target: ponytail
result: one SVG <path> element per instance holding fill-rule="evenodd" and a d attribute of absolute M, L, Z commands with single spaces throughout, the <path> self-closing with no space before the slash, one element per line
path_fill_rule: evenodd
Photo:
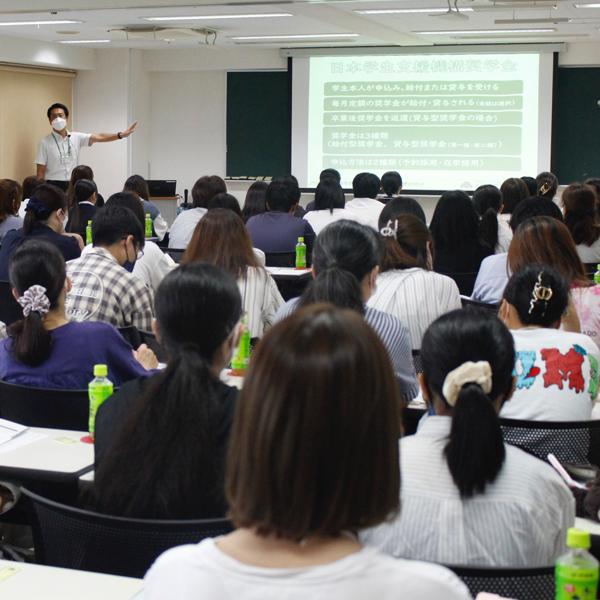
<path fill-rule="evenodd" d="M 467 499 L 479 493 L 483 493 L 487 484 L 494 481 L 501 469 L 505 456 L 504 441 L 498 417 L 490 399 L 477 383 L 468 383 L 462 387 L 453 410 L 450 436 L 444 452 L 450 472 L 462 498 Z"/>
<path fill-rule="evenodd" d="M 26 215 L 24 221 L 23 230 L 24 235 L 29 235 L 32 231 L 34 226 L 37 221 L 46 222 L 50 217 L 52 213 L 62 208 L 65 213 L 68 209 L 68 202 L 66 194 L 58 188 L 49 184 L 43 184 L 34 189 L 26 208 Z"/>
<path fill-rule="evenodd" d="M 77 233 L 84 232 L 88 222 L 83 222 L 81 213 L 80 204 L 81 202 L 88 201 L 97 191 L 97 186 L 92 180 L 86 179 L 81 179 L 76 181 L 73 187 L 72 203 L 69 216 L 68 231 Z"/>
<path fill-rule="evenodd" d="M 328 302 L 339 308 L 351 309 L 364 316 L 365 311 L 364 300 L 361 285 L 353 274 L 335 265 L 327 268 L 320 272 L 316 278 L 312 280 L 304 291 L 297 304 L 298 308 L 321 302 Z"/>
<path fill-rule="evenodd" d="M 480 239 L 488 244 L 494 251 L 498 242 L 498 224 L 497 211 L 490 207 L 484 213 L 480 222 Z"/>

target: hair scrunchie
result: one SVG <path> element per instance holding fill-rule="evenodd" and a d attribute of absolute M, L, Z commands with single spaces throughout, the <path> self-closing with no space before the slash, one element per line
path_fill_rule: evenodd
<path fill-rule="evenodd" d="M 492 370 L 489 362 L 485 361 L 471 362 L 473 361 L 467 361 L 447 374 L 442 387 L 442 391 L 443 395 L 450 406 L 455 406 L 459 394 L 463 386 L 469 383 L 477 383 L 487 395 L 492 390 Z"/>
<path fill-rule="evenodd" d="M 32 209 L 38 216 L 47 211 L 47 207 L 43 204 L 41 202 L 36 196 L 30 196 L 26 209 L 27 210 Z"/>
<path fill-rule="evenodd" d="M 18 298 L 18 302 L 23 308 L 23 314 L 25 318 L 32 312 L 38 312 L 43 317 L 50 311 L 50 302 L 45 293 L 47 291 L 46 288 L 40 285 L 33 285 L 28 289 Z"/>

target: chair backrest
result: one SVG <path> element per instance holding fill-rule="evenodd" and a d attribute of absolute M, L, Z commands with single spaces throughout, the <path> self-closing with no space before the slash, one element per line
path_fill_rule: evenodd
<path fill-rule="evenodd" d="M 420 355 L 420 350 L 413 349 L 412 352 L 412 356 L 413 366 L 416 374 L 418 374 L 422 372 L 423 371 L 422 362 Z"/>
<path fill-rule="evenodd" d="M 42 497 L 24 488 L 22 493 L 27 497 L 30 524 L 33 532 L 36 560 L 39 564 L 125 576 L 141 578 L 159 555 L 170 548 L 187 543 L 197 543 L 203 539 L 229 533 L 233 528 L 228 519 L 190 520 L 172 521 L 123 518 L 100 514 L 64 505 Z"/>
<path fill-rule="evenodd" d="M 12 287 L 9 281 L 0 281 L 0 321 L 4 322 L 7 326 L 19 320 L 23 319 L 23 309 L 15 299 L 12 293 Z"/>
<path fill-rule="evenodd" d="M 129 326 L 118 328 L 118 330 L 122 337 L 131 345 L 134 350 L 138 349 L 141 343 L 142 343 L 140 334 L 136 326 Z"/>
<path fill-rule="evenodd" d="M 140 343 L 145 343 L 155 354 L 159 362 L 163 363 L 167 363 L 169 359 L 169 355 L 167 351 L 161 343 L 157 340 L 156 335 L 152 332 L 146 332 L 141 330 L 137 333 L 139 333 L 140 339 Z"/>
<path fill-rule="evenodd" d="M 163 252 L 171 256 L 171 257 L 175 263 L 179 264 L 184 253 L 186 249 L 163 248 L 160 248 L 164 251 Z"/>
<path fill-rule="evenodd" d="M 89 415 L 89 401 L 88 390 L 67 390 L 53 389 L 25 386 L 0 381 L 0 417 L 31 427 L 39 427 L 80 431 L 87 431 Z"/>
<path fill-rule="evenodd" d="M 265 253 L 265 262 L 266 266 L 283 267 L 295 267 L 296 254 L 294 250 L 290 252 L 277 252 Z"/>
<path fill-rule="evenodd" d="M 502 303 L 488 303 L 476 301 L 469 298 L 461 297 L 461 303 L 463 309 L 468 311 L 485 312 L 491 312 L 497 315 L 500 307 Z"/>
<path fill-rule="evenodd" d="M 486 592 L 496 594 L 505 598 L 510 598 L 520 600 L 555 600 L 555 583 L 554 566 L 527 568 L 504 568 L 448 566 L 465 584 L 474 598 L 481 592 Z"/>
<path fill-rule="evenodd" d="M 548 453 L 552 453 L 562 462 L 588 463 L 600 466 L 600 420 L 564 422 L 549 422 L 520 420 L 501 418 L 500 422 L 505 442 L 517 446 L 539 458 L 546 461 Z"/>

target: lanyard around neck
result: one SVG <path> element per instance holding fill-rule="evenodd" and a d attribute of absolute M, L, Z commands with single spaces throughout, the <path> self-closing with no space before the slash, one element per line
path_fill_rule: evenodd
<path fill-rule="evenodd" d="M 61 157 L 61 158 L 65 156 L 62 152 L 54 134 L 53 132 L 52 135 L 58 150 Z M 67 133 L 68 149 L 68 153 L 66 156 L 70 157 L 71 155 L 70 141 L 70 137 Z M 64 144 L 64 139 L 63 142 Z"/>

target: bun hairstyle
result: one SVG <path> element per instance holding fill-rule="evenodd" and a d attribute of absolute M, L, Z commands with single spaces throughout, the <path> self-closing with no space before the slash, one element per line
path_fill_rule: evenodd
<path fill-rule="evenodd" d="M 49 219 L 52 213 L 60 209 L 66 212 L 68 209 L 68 202 L 66 194 L 57 187 L 50 184 L 44 184 L 34 189 L 33 194 L 30 198 L 26 210 L 26 215 L 24 220 L 23 231 L 25 235 L 29 235 L 33 229 L 34 225 L 38 221 L 44 223 Z"/>
<path fill-rule="evenodd" d="M 57 307 L 59 298 L 65 286 L 66 278 L 66 270 L 64 258 L 56 246 L 48 242 L 39 240 L 28 240 L 15 250 L 9 261 L 9 275 L 10 283 L 21 299 L 30 289 L 42 286 L 43 294 L 49 303 L 44 309 L 39 310 L 34 306 L 23 319 L 9 326 L 8 334 L 11 339 L 8 345 L 8 350 L 18 362 L 33 367 L 39 366 L 51 356 L 53 341 L 52 332 L 45 329 L 43 323 L 44 317 L 47 312 Z"/>
<path fill-rule="evenodd" d="M 555 269 L 547 265 L 537 264 L 532 264 L 523 267 L 512 275 L 504 291 L 503 298 L 516 309 L 520 320 L 525 325 L 535 325 L 543 327 L 550 327 L 560 321 L 568 305 L 569 295 L 569 287 L 563 276 Z"/>
<path fill-rule="evenodd" d="M 428 245 L 432 240 L 431 235 L 423 222 L 415 216 L 403 214 L 390 219 L 385 227 L 380 229 L 386 248 L 386 253 L 383 260 L 382 271 L 394 269 L 406 269 L 416 267 L 431 271 L 432 266 L 430 262 L 431 256 L 428 252 Z"/>
<path fill-rule="evenodd" d="M 477 188 L 473 195 L 473 202 L 476 209 L 481 218 L 480 225 L 480 238 L 487 243 L 494 250 L 498 242 L 498 213 L 502 206 L 502 192 L 495 185 L 484 185 Z"/>
<path fill-rule="evenodd" d="M 544 197 L 548 199 L 553 199 L 556 194 L 558 187 L 558 179 L 553 173 L 549 172 L 542 172 L 536 176 L 536 181 L 538 185 L 538 195 Z"/>
<path fill-rule="evenodd" d="M 457 310 L 446 314 L 434 321 L 424 335 L 421 348 L 421 357 L 425 381 L 431 397 L 440 399 L 450 406 L 443 392 L 453 378 L 460 388 L 453 404 L 451 432 L 444 452 L 450 472 L 462 498 L 467 499 L 485 491 L 486 485 L 494 481 L 501 469 L 505 456 L 504 442 L 498 418 L 492 402 L 501 395 L 507 395 L 511 389 L 515 357 L 513 338 L 506 326 L 494 315 Z M 488 385 L 475 383 L 473 378 L 464 383 L 452 375 L 453 371 L 463 367 L 468 362 L 488 364 L 491 378 L 485 378 Z"/>
<path fill-rule="evenodd" d="M 388 197 L 392 197 L 397 196 L 398 192 L 402 186 L 402 177 L 398 172 L 394 171 L 390 171 L 383 174 L 381 181 L 381 187 Z"/>

